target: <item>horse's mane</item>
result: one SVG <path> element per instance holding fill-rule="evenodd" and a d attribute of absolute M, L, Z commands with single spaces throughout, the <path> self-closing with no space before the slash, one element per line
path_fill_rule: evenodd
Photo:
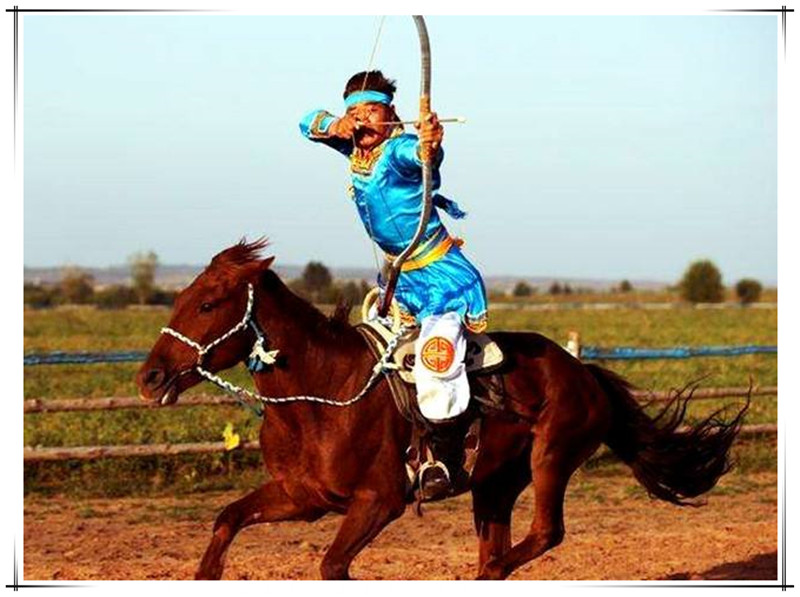
<path fill-rule="evenodd" d="M 243 268 L 247 266 L 262 260 L 264 258 L 261 253 L 269 245 L 268 238 L 262 237 L 248 243 L 244 237 L 236 244 L 222 251 L 213 257 L 207 269 L 211 269 L 236 273 Z"/>
<path fill-rule="evenodd" d="M 278 274 L 271 270 L 266 270 L 263 275 L 263 283 L 275 293 L 280 294 L 280 298 L 294 318 L 307 333 L 339 345 L 344 341 L 355 340 L 361 344 L 361 336 L 349 322 L 351 307 L 348 303 L 340 301 L 330 316 L 326 316 L 313 304 L 295 293 L 283 283 Z"/>
<path fill-rule="evenodd" d="M 269 287 L 282 295 L 282 299 L 290 304 L 292 313 L 309 333 L 328 339 L 333 342 L 361 337 L 349 322 L 349 317 L 352 306 L 343 300 L 339 302 L 331 316 L 327 317 L 312 304 L 290 290 L 273 270 L 269 269 L 263 272 L 263 282 Z M 207 269 L 234 280 L 238 278 L 243 269 L 264 259 L 262 252 L 270 243 L 263 237 L 249 243 L 243 238 L 236 244 L 222 251 L 213 257 Z"/>

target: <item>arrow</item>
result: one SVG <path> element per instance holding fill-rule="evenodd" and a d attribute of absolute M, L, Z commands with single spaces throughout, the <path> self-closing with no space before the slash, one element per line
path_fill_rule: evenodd
<path fill-rule="evenodd" d="M 418 123 L 418 121 L 386 121 L 384 122 L 374 122 L 364 123 L 362 124 L 377 125 L 404 125 L 408 124 L 410 125 L 414 125 Z M 456 123 L 463 124 L 467 122 L 467 119 L 464 117 L 453 117 L 451 118 L 445 118 L 439 119 L 439 123 L 445 124 L 446 123 Z"/>

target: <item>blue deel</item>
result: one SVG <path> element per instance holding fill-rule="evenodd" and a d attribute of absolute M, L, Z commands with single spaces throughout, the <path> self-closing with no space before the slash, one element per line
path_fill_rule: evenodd
<path fill-rule="evenodd" d="M 418 136 L 404 133 L 401 127 L 396 128 L 393 134 L 366 156 L 354 155 L 352 143 L 346 140 L 328 137 L 327 132 L 334 117 L 324 110 L 314 110 L 301 119 L 300 130 L 305 137 L 333 148 L 350 160 L 351 185 L 349 192 L 369 236 L 388 255 L 397 255 L 411 242 L 418 226 L 423 202 L 422 183 L 422 164 L 418 155 Z M 470 327 L 479 328 L 486 317 L 487 307 L 485 287 L 480 274 L 455 244 L 444 257 L 420 269 L 404 272 L 399 277 L 395 297 L 405 309 L 419 320 L 429 315 L 453 311 L 460 313 Z M 423 237 L 423 241 L 441 233 L 444 226 L 439 215 L 438 207 L 457 218 L 464 215 L 455 202 L 437 194 L 434 199 L 434 207 Z M 437 190 L 442 182 L 439 171 L 444 155 L 441 147 L 433 161 L 433 190 Z"/>

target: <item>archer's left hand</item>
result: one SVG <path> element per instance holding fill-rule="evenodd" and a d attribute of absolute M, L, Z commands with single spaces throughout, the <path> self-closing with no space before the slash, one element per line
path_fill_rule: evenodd
<path fill-rule="evenodd" d="M 439 121 L 438 116 L 435 112 L 430 112 L 414 125 L 418 132 L 421 161 L 427 161 L 435 155 L 442 143 L 444 133 L 444 129 Z"/>

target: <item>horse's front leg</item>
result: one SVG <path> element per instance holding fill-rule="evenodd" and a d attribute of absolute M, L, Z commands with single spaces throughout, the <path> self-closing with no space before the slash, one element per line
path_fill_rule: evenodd
<path fill-rule="evenodd" d="M 388 524 L 402 515 L 405 509 L 405 502 L 401 491 L 391 495 L 383 495 L 374 489 L 357 491 L 333 542 L 324 557 L 321 566 L 321 577 L 326 580 L 349 580 L 349 566 L 358 553 L 376 537 Z"/>
<path fill-rule="evenodd" d="M 322 510 L 293 502 L 283 489 L 281 485 L 275 482 L 268 482 L 259 488 L 225 507 L 216 520 L 211 541 L 206 550 L 195 577 L 197 579 L 219 580 L 222 575 L 225 554 L 233 539 L 240 530 L 254 524 L 287 520 L 314 520 L 325 514 Z"/>

